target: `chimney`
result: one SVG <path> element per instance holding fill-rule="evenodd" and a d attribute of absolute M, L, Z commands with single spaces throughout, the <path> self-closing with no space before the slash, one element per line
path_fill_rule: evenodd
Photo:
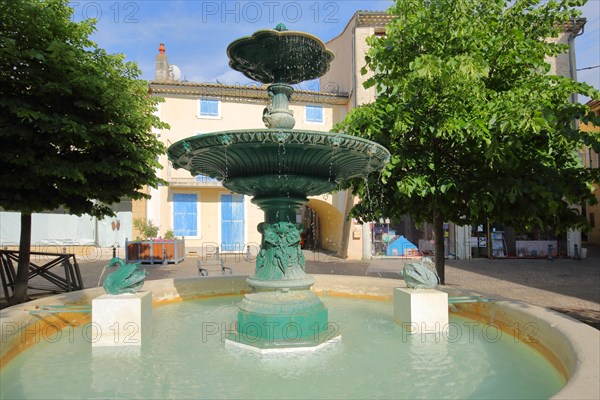
<path fill-rule="evenodd" d="M 167 57 L 165 54 L 165 47 L 163 43 L 160 43 L 159 48 L 159 53 L 156 57 L 155 64 L 155 80 L 160 81 L 167 81 L 169 78 L 168 64 Z"/>

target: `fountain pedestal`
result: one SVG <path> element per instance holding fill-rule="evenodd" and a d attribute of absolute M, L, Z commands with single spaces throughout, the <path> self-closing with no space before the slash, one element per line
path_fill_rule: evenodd
<path fill-rule="evenodd" d="M 92 347 L 138 346 L 142 345 L 142 340 L 152 332 L 152 292 L 138 292 L 133 294 L 128 293 L 115 295 L 107 294 L 102 295 L 92 300 L 92 324 L 98 330 L 93 334 Z"/>
<path fill-rule="evenodd" d="M 394 317 L 395 321 L 411 334 L 422 333 L 422 334 L 447 331 L 448 327 L 448 297 L 447 293 L 432 289 L 422 289 L 394 288 Z"/>
<path fill-rule="evenodd" d="M 328 311 L 315 293 L 309 290 L 290 290 L 284 289 L 267 292 L 262 292 L 246 295 L 239 305 L 237 328 L 237 334 L 229 337 L 229 340 L 242 345 L 248 346 L 257 351 L 264 352 L 281 350 L 286 351 L 317 349 L 330 339 L 328 332 Z"/>
<path fill-rule="evenodd" d="M 257 257 L 255 274 L 247 279 L 248 284 L 254 289 L 255 293 L 246 295 L 240 304 L 238 314 L 237 336 L 229 340 L 261 349 L 294 348 L 318 346 L 324 342 L 328 324 L 328 310 L 310 288 L 314 282 L 313 278 L 305 273 L 305 261 L 300 245 L 300 235 L 303 230 L 302 224 L 296 224 L 296 211 L 309 201 L 305 198 L 269 197 L 257 197 L 252 200 L 265 212 L 265 222 L 259 224 L 258 229 L 262 236 L 261 249 Z"/>

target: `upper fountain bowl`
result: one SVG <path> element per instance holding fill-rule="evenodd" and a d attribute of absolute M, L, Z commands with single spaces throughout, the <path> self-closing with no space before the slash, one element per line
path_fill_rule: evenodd
<path fill-rule="evenodd" d="M 275 29 L 257 31 L 251 36 L 238 39 L 231 43 L 227 49 L 227 54 L 230 60 L 229 64 L 231 68 L 240 72 L 250 79 L 263 83 L 280 83 L 295 84 L 305 81 L 315 79 L 325 74 L 329 70 L 329 66 L 334 57 L 333 53 L 327 49 L 321 40 L 307 33 L 287 30 L 283 24 L 279 24 Z"/>

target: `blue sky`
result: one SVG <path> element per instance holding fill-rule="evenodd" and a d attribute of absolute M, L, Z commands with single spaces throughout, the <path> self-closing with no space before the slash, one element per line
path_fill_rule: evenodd
<path fill-rule="evenodd" d="M 388 0 L 354 0 L 332 1 L 302 0 L 289 1 L 265 0 L 250 1 L 194 0 L 177 1 L 157 0 L 119 1 L 113 0 L 71 1 L 76 21 L 87 17 L 98 19 L 97 31 L 92 38 L 110 53 L 124 53 L 128 60 L 137 62 L 143 73 L 142 78 L 149 80 L 154 79 L 154 61 L 160 42 L 165 43 L 170 64 L 175 64 L 182 70 L 182 78 L 198 82 L 220 82 L 232 84 L 246 84 L 249 80 L 228 67 L 228 61 L 225 51 L 228 44 L 239 37 L 249 35 L 259 29 L 272 28 L 281 21 L 290 29 L 306 31 L 317 36 L 325 42 L 340 34 L 356 10 L 384 11 L 393 3 Z M 600 0 L 590 0 L 582 9 L 584 17 L 588 19 L 583 35 L 576 39 L 577 69 L 600 65 Z M 600 68 L 578 71 L 578 78 L 600 89 Z M 309 83 L 304 88 L 311 88 Z"/>

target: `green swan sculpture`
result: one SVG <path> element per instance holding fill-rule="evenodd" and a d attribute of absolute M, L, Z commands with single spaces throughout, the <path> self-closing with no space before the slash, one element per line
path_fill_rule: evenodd
<path fill-rule="evenodd" d="M 103 269 L 100 279 L 106 270 L 114 265 L 119 264 L 119 269 L 109 274 L 104 281 L 103 284 L 106 293 L 113 295 L 129 293 L 132 294 L 138 292 L 143 285 L 148 272 L 145 270 L 139 270 L 140 264 L 128 264 L 122 259 L 115 257 L 110 260 Z"/>
<path fill-rule="evenodd" d="M 413 262 L 405 262 L 405 264 L 402 272 L 402 276 L 408 288 L 419 289 L 432 289 L 436 287 L 439 281 L 439 279 L 433 263 L 431 259 L 427 257 L 423 257 L 421 261 Z"/>

